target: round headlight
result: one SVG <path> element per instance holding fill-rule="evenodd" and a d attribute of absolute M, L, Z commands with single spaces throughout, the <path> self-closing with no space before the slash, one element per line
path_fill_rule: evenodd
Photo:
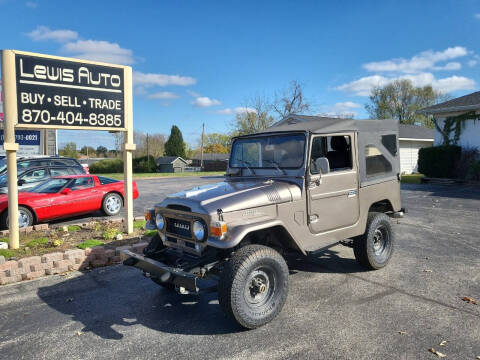
<path fill-rule="evenodd" d="M 165 222 L 164 218 L 161 214 L 157 214 L 156 217 L 156 225 L 159 230 L 163 230 L 164 226 L 165 226 Z"/>
<path fill-rule="evenodd" d="M 203 240 L 203 239 L 205 235 L 205 227 L 203 223 L 197 220 L 193 224 L 193 233 L 196 239 L 199 240 Z"/>

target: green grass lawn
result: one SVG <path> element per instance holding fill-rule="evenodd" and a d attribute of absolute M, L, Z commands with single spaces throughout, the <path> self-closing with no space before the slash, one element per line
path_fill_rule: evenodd
<path fill-rule="evenodd" d="M 223 171 L 219 172 L 194 172 L 172 173 L 134 173 L 133 176 L 134 179 L 150 178 L 165 177 L 178 177 L 201 176 L 214 176 L 223 175 L 226 173 Z M 107 173 L 103 174 L 94 174 L 96 175 L 103 176 L 119 180 L 123 180 L 124 176 L 123 173 Z"/>
<path fill-rule="evenodd" d="M 425 176 L 422 174 L 406 174 L 401 176 L 401 182 L 404 183 L 415 184 L 419 184 L 421 183 L 421 179 Z"/>

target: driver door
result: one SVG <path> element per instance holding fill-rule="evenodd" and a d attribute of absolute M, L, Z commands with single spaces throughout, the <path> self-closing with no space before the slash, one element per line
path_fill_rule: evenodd
<path fill-rule="evenodd" d="M 355 133 L 342 133 L 329 135 L 313 136 L 310 143 L 310 161 L 307 185 L 308 219 L 310 231 L 315 234 L 338 230 L 354 225 L 359 220 L 358 178 L 355 147 L 351 145 L 355 142 Z M 323 157 L 329 161 L 330 171 L 326 174 L 321 174 L 315 165 L 315 159 Z"/>

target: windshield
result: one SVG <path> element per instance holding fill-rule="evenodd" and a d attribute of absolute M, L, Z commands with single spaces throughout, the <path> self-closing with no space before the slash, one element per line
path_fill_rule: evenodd
<path fill-rule="evenodd" d="M 56 193 L 60 191 L 67 183 L 71 181 L 71 179 L 57 178 L 53 178 L 46 181 L 31 189 L 29 192 L 40 193 Z"/>
<path fill-rule="evenodd" d="M 231 152 L 230 167 L 235 168 L 252 168 L 256 169 L 261 168 L 271 168 L 275 169 L 292 168 L 296 169 L 303 166 L 305 146 L 305 135 L 301 134 L 290 134 L 284 135 L 263 136 L 254 138 L 240 138 L 234 141 Z"/>
<path fill-rule="evenodd" d="M 6 160 L 6 158 L 0 158 L 0 172 L 4 172 L 2 171 L 6 170 L 7 165 Z"/>

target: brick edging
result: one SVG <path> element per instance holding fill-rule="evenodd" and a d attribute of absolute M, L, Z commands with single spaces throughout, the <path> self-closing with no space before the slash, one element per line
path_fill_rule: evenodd
<path fill-rule="evenodd" d="M 132 245 L 120 246 L 114 249 L 107 248 L 100 246 L 84 249 L 73 249 L 62 252 L 49 253 L 41 256 L 34 256 L 15 260 L 5 261 L 4 257 L 0 255 L 0 285 L 10 284 L 24 280 L 29 280 L 41 277 L 47 275 L 59 274 L 77 270 L 84 270 L 93 267 L 98 267 L 116 264 L 120 262 L 120 250 L 125 249 L 141 254 L 143 250 L 149 243 L 145 241 L 140 242 Z"/>

